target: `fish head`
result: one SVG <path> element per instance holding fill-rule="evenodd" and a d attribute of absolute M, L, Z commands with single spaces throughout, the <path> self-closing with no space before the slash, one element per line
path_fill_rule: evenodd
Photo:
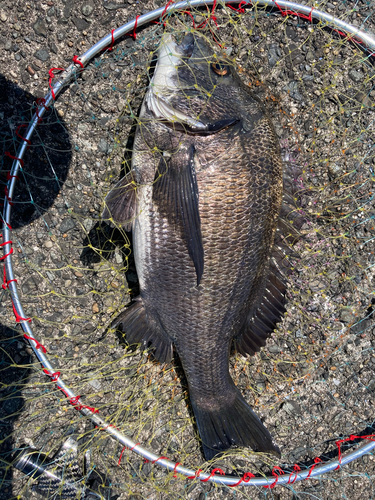
<path fill-rule="evenodd" d="M 207 40 L 201 35 L 189 33 L 179 42 L 175 41 L 170 33 L 163 36 L 158 50 L 158 58 L 155 70 L 146 98 L 148 108 L 153 116 L 176 130 L 181 130 L 191 134 L 212 134 L 246 119 L 247 114 L 246 105 L 250 101 L 254 102 L 248 91 L 237 76 L 233 63 L 219 47 L 216 51 Z"/>

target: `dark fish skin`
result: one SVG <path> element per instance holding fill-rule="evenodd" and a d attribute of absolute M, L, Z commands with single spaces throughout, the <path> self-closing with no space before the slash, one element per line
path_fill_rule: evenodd
<path fill-rule="evenodd" d="M 280 453 L 269 433 L 244 399 L 229 375 L 229 357 L 232 341 L 242 354 L 253 354 L 263 346 L 285 310 L 285 283 L 274 262 L 275 257 L 282 270 L 284 265 L 274 246 L 283 195 L 283 176 L 280 149 L 271 123 L 261 103 L 240 81 L 233 68 L 227 65 L 228 73 L 221 77 L 212 70 L 213 51 L 203 39 L 188 35 L 180 45 L 188 55 L 177 69 L 176 90 L 166 99 L 173 109 L 199 120 L 207 129 L 198 131 L 194 124 L 158 117 L 145 98 L 135 139 L 132 170 L 107 197 L 103 218 L 114 220 L 133 230 L 134 250 L 141 291 L 138 300 L 116 320 L 115 325 L 121 324 L 130 342 L 140 342 L 146 347 L 155 347 L 154 356 L 162 362 L 171 360 L 173 345 L 181 360 L 188 382 L 190 399 L 207 460 L 234 445 L 249 446 L 258 451 Z"/>

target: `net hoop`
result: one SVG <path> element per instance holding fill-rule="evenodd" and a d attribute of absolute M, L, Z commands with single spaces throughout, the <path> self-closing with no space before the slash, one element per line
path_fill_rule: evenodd
<path fill-rule="evenodd" d="M 342 31 L 350 38 L 361 43 L 375 53 L 375 37 L 329 14 L 311 7 L 284 0 L 228 0 L 188 0 L 169 5 L 144 14 L 114 30 L 79 57 L 75 56 L 72 64 L 57 77 L 53 73 L 57 68 L 50 70 L 50 91 L 40 102 L 24 136 L 24 139 L 13 162 L 8 182 L 4 204 L 2 238 L 3 257 L 8 288 L 10 292 L 14 312 L 34 353 L 41 364 L 43 372 L 50 377 L 55 375 L 55 370 L 51 364 L 31 328 L 30 319 L 26 317 L 18 294 L 12 266 L 11 217 L 11 200 L 15 189 L 16 179 L 31 137 L 48 107 L 56 99 L 58 95 L 89 62 L 104 49 L 112 47 L 113 43 L 124 35 L 134 31 L 138 27 L 145 25 L 152 21 L 181 10 L 203 6 L 232 4 L 240 4 L 241 8 L 254 6 L 275 7 L 284 15 L 291 12 L 302 15 L 305 19 L 321 21 L 328 28 Z M 93 424 L 124 446 L 151 462 L 156 463 L 170 471 L 184 475 L 191 479 L 197 478 L 201 481 L 214 483 L 218 485 L 233 486 L 239 485 L 271 487 L 277 484 L 282 485 L 313 478 L 335 470 L 363 456 L 375 448 L 375 440 L 369 440 L 353 451 L 341 456 L 339 447 L 339 459 L 320 464 L 316 463 L 306 470 L 278 475 L 274 472 L 272 476 L 257 478 L 248 473 L 243 476 L 215 475 L 215 470 L 211 473 L 205 473 L 187 468 L 164 457 L 160 457 L 123 434 L 115 428 L 109 425 L 95 413 L 88 408 L 77 408 L 83 416 L 89 417 Z M 77 400 L 77 396 L 63 381 L 60 376 L 55 381 L 59 389 L 64 393 L 68 400 Z M 51 83 L 55 76 L 55 84 Z"/>

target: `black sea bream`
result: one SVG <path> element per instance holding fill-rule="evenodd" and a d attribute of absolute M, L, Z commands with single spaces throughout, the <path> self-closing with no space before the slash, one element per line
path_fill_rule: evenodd
<path fill-rule="evenodd" d="M 281 253 L 282 238 L 278 234 L 284 226 L 279 220 L 282 211 L 283 177 L 280 149 L 273 127 L 260 102 L 239 79 L 230 62 L 213 50 L 203 37 L 188 34 L 178 45 L 169 34 L 161 40 L 156 68 L 141 109 L 134 145 L 131 171 L 107 195 L 103 217 L 122 225 L 127 230 L 132 229 L 135 259 L 140 285 L 140 295 L 114 323 L 121 324 L 130 343 L 139 342 L 145 347 L 153 347 L 155 357 L 163 363 L 171 360 L 175 346 L 188 381 L 190 399 L 207 460 L 233 445 L 249 446 L 258 451 L 279 453 L 270 434 L 237 389 L 229 373 L 229 357 L 232 344 L 243 354 L 253 354 L 261 348 L 285 311 L 285 283 Z"/>

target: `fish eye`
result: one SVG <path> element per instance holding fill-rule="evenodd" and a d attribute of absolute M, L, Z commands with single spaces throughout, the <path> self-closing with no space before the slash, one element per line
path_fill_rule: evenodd
<path fill-rule="evenodd" d="M 229 72 L 229 66 L 225 65 L 226 64 L 220 63 L 215 62 L 211 64 L 211 66 L 212 70 L 217 74 L 221 76 L 227 75 Z"/>

